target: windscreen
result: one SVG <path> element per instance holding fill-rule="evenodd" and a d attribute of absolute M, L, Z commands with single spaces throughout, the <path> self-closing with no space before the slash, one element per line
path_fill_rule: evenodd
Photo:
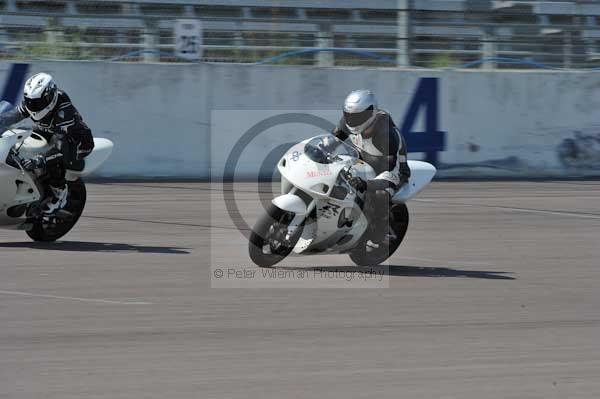
<path fill-rule="evenodd" d="M 352 147 L 346 144 L 332 135 L 323 135 L 315 137 L 308 142 L 305 146 L 304 152 L 308 158 L 315 162 L 323 164 L 329 164 L 339 162 L 345 162 L 351 159 L 356 160 L 359 156 L 357 151 Z"/>

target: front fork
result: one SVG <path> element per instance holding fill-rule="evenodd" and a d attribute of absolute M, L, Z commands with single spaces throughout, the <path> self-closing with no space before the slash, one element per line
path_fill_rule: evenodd
<path fill-rule="evenodd" d="M 315 209 L 317 200 L 313 198 L 311 202 L 307 205 L 305 210 L 301 213 L 286 209 L 281 209 L 290 213 L 294 213 L 294 217 L 288 225 L 287 230 L 286 239 L 291 239 L 295 233 L 297 229 L 301 226 L 313 211 Z M 292 187 L 290 191 L 286 195 L 293 195 L 297 197 L 301 200 L 299 196 L 296 196 L 296 192 L 298 191 L 298 187 Z M 274 204 L 277 206 L 277 203 Z"/>
<path fill-rule="evenodd" d="M 302 225 L 316 207 L 316 199 L 313 198 L 311 202 L 307 205 L 306 210 L 304 214 L 296 214 L 288 227 L 287 237 L 292 238 L 298 228 Z M 298 190 L 295 186 L 289 193 L 293 194 Z"/>

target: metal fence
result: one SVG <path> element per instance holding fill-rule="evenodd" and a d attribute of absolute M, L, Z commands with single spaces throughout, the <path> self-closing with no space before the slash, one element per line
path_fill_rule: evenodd
<path fill-rule="evenodd" d="M 340 1 L 250 1 L 147 1 L 0 0 L 0 57 L 4 59 L 63 59 L 141 62 L 185 62 L 175 56 L 173 24 L 176 19 L 188 18 L 199 19 L 203 24 L 203 62 L 265 63 L 331 66 L 382 66 L 516 68 L 547 67 L 562 68 L 600 68 L 600 3 L 585 1 L 519 1 L 429 0 L 380 0 L 372 2 Z"/>

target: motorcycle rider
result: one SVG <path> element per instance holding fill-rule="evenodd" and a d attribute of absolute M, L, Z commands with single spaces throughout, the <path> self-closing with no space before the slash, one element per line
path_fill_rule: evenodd
<path fill-rule="evenodd" d="M 66 93 L 58 88 L 51 75 L 44 73 L 39 73 L 30 77 L 25 83 L 23 102 L 11 111 L 0 115 L 0 128 L 4 131 L 8 127 L 30 117 L 34 123 L 33 131 L 46 139 L 51 147 L 46 153 L 24 161 L 21 166 L 28 171 L 38 170 L 48 177 L 45 195 L 40 204 L 42 212 L 47 215 L 51 214 L 64 207 L 67 203 L 68 191 L 65 176 L 67 169 L 81 169 L 83 165 L 83 159 L 90 154 L 94 147 L 92 132 L 86 124 Z"/>
<path fill-rule="evenodd" d="M 369 90 L 354 90 L 345 98 L 343 109 L 343 115 L 339 123 L 332 132 L 335 136 L 344 141 L 349 138 L 354 147 L 359 151 L 361 159 L 373 167 L 377 175 L 374 179 L 365 181 L 358 177 L 350 178 L 350 184 L 359 191 L 367 191 L 364 209 L 370 228 L 369 239 L 367 243 L 367 250 L 378 248 L 380 244 L 384 243 L 388 233 L 390 201 L 393 196 L 408 180 L 410 176 L 410 169 L 407 162 L 406 147 L 404 139 L 395 125 L 390 114 L 378 108 L 377 101 L 373 92 Z"/>

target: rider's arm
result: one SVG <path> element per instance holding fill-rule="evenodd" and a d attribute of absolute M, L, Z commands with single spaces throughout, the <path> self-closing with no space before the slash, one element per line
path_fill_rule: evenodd
<path fill-rule="evenodd" d="M 385 154 L 387 153 L 387 157 L 388 163 L 387 172 L 395 177 L 394 182 L 398 187 L 402 186 L 410 177 L 410 169 L 407 160 L 407 152 L 405 140 L 393 122 L 392 118 L 386 113 L 378 117 L 373 127 L 374 135 L 373 141 L 376 147 Z"/>

